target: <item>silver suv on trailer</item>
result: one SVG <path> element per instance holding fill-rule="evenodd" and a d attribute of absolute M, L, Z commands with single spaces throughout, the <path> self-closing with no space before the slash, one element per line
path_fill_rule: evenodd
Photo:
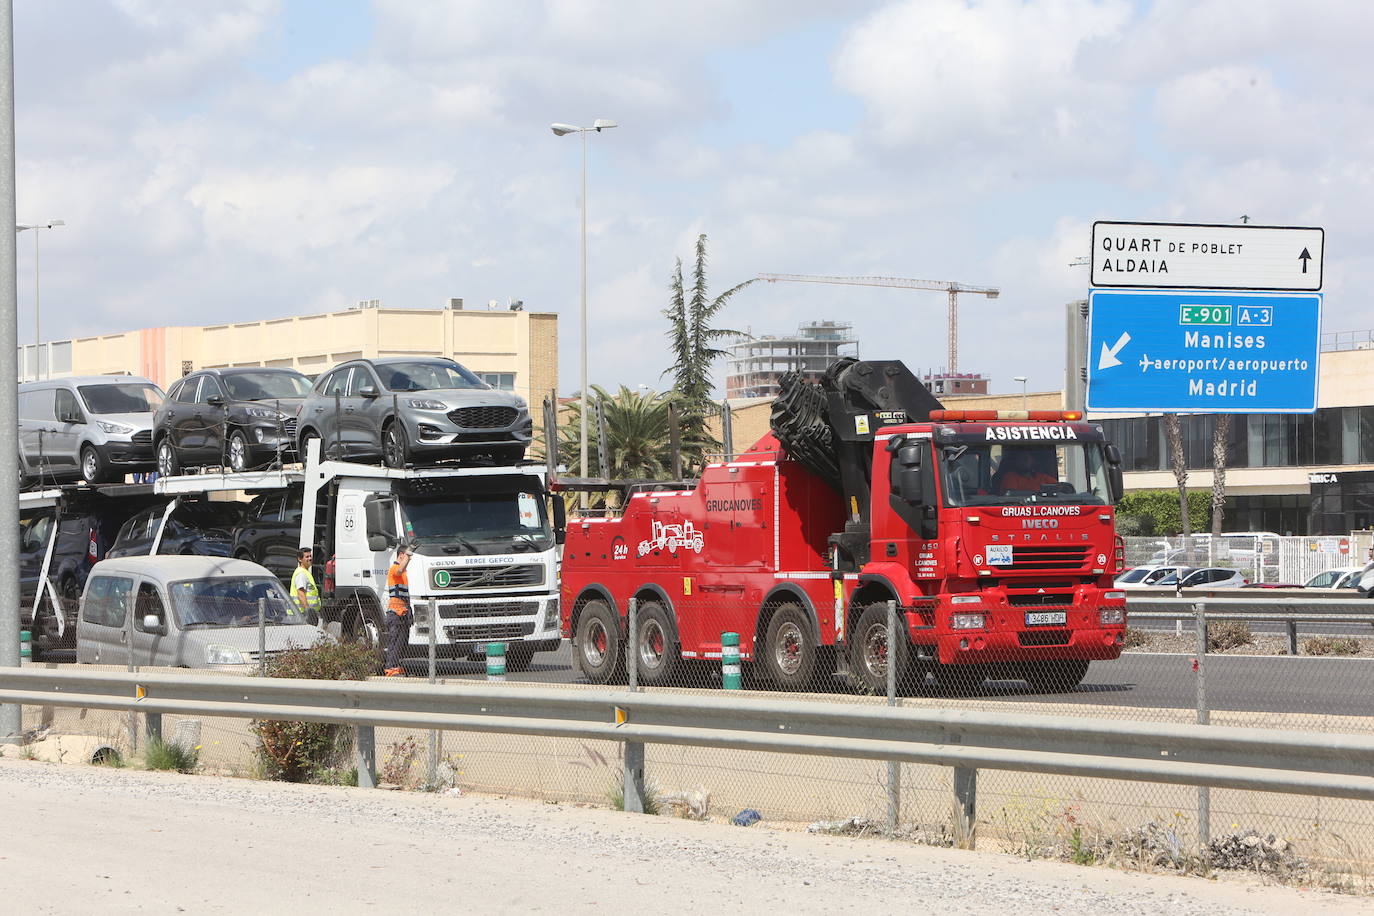
<path fill-rule="evenodd" d="M 164 399 L 163 391 L 147 379 L 134 376 L 87 376 L 28 382 L 18 386 L 18 444 L 21 485 L 79 480 L 92 484 L 120 480 L 127 473 L 155 470 L 152 440 L 153 414 Z"/>
<path fill-rule="evenodd" d="M 304 457 L 309 439 L 320 438 L 323 456 L 338 458 L 381 458 L 388 467 L 396 468 L 448 458 L 484 456 L 512 462 L 523 457 L 532 435 L 532 419 L 523 398 L 492 388 L 457 362 L 444 358 L 394 358 L 350 360 L 321 375 L 302 405 L 298 420 L 298 453 Z"/>

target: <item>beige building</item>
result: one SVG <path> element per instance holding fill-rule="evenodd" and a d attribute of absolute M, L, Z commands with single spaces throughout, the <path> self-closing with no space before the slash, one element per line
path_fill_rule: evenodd
<path fill-rule="evenodd" d="M 372 302 L 342 311 L 200 327 L 186 326 L 157 327 L 41 344 L 37 366 L 33 345 L 20 348 L 21 381 L 34 378 L 40 370 L 48 376 L 130 373 L 147 377 L 163 387 L 194 369 L 239 366 L 292 367 L 312 377 L 343 360 L 362 357 L 415 356 L 452 357 L 495 387 L 516 392 L 535 407 L 557 387 L 557 314 L 517 310 L 463 310 L 461 299 L 451 299 L 445 309 L 383 308 Z"/>

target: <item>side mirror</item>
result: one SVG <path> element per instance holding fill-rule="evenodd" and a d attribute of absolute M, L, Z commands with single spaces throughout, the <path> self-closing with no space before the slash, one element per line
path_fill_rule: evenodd
<path fill-rule="evenodd" d="M 384 550 L 398 542 L 395 513 L 396 502 L 392 497 L 368 497 L 364 505 L 367 537 L 369 549 L 375 551 Z"/>
<path fill-rule="evenodd" d="M 216 395 L 212 395 L 207 398 L 206 402 L 209 406 L 216 407 L 221 407 L 225 404 L 225 400 L 222 396 Z"/>
<path fill-rule="evenodd" d="M 560 545 L 566 542 L 566 505 L 561 495 L 554 493 L 551 500 L 551 505 L 554 524 L 555 542 Z"/>
<path fill-rule="evenodd" d="M 358 395 L 365 398 L 372 399 L 378 398 L 380 394 L 377 388 L 369 385 L 359 388 Z"/>
<path fill-rule="evenodd" d="M 152 614 L 146 614 L 142 620 L 142 627 L 145 631 L 161 633 L 164 629 L 162 620 L 158 615 Z"/>
<path fill-rule="evenodd" d="M 925 502 L 923 466 L 924 450 L 920 444 L 905 444 L 895 449 L 890 470 L 890 482 L 893 490 L 903 501 L 914 504 Z"/>
<path fill-rule="evenodd" d="M 1112 443 L 1107 443 L 1104 450 L 1106 460 L 1109 464 L 1119 466 L 1121 463 L 1121 456 L 1118 447 Z"/>
<path fill-rule="evenodd" d="M 1124 483 L 1123 474 L 1120 465 L 1116 463 L 1109 463 L 1107 470 L 1111 501 L 1114 505 L 1120 502 L 1124 495 Z"/>
<path fill-rule="evenodd" d="M 59 422 L 73 424 L 82 422 L 82 419 L 80 415 L 72 411 L 68 411 L 59 416 Z"/>

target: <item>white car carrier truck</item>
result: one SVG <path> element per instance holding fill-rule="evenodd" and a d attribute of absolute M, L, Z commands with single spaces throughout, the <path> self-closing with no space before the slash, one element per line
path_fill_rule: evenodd
<path fill-rule="evenodd" d="M 321 625 L 336 637 L 365 643 L 382 657 L 387 570 L 397 545 L 404 542 L 415 547 L 408 572 L 415 615 L 407 654 L 427 655 L 431 626 L 440 657 L 482 657 L 489 642 L 507 643 L 507 669 L 526 668 L 535 653 L 559 648 L 559 549 L 565 524 L 562 498 L 550 498 L 546 464 L 532 461 L 504 465 L 393 469 L 343 461 L 319 461 L 318 443 L 312 443 L 303 467 L 250 472 L 189 474 L 157 479 L 153 483 L 63 487 L 21 495 L 21 507 L 31 511 L 51 507 L 59 516 L 66 505 L 85 504 L 96 496 L 109 513 L 127 505 L 127 517 L 160 499 L 168 500 L 148 552 L 158 554 L 164 526 L 182 500 L 245 499 L 267 492 L 298 490 L 302 508 L 298 545 L 314 548 L 317 579 L 322 591 Z M 42 560 L 36 592 L 25 616 L 29 625 L 40 623 L 46 607 L 66 607 L 46 622 L 55 644 L 65 642 L 76 611 L 70 595 L 62 596 L 49 568 L 59 526 L 54 525 Z"/>

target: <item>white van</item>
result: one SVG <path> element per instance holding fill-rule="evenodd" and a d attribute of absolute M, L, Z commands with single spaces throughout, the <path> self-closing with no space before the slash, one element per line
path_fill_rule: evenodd
<path fill-rule="evenodd" d="M 125 666 L 132 659 L 134 665 L 165 667 L 237 667 L 257 664 L 259 645 L 259 599 L 265 599 L 265 648 L 269 656 L 293 647 L 308 647 L 329 636 L 309 622 L 275 576 L 259 564 L 237 559 L 201 556 L 139 556 L 102 560 L 91 569 L 82 598 L 77 629 L 77 662 Z"/>
<path fill-rule="evenodd" d="M 21 485 L 79 480 L 92 484 L 122 480 L 127 473 L 156 470 L 152 440 L 154 412 L 163 401 L 163 391 L 145 377 L 111 375 L 65 378 L 22 383 L 18 388 L 18 444 Z"/>

